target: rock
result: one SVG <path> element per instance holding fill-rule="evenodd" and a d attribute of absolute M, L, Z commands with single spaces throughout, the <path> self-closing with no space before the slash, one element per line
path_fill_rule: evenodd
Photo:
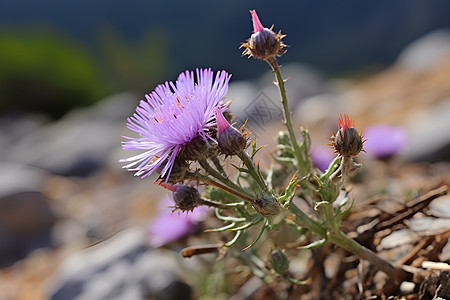
<path fill-rule="evenodd" d="M 322 123 L 329 125 L 331 120 L 337 119 L 339 108 L 339 101 L 337 95 L 329 94 L 322 94 L 312 97 L 308 98 L 298 105 L 294 113 L 295 119 L 303 124 L 314 125 L 316 126 Z"/>
<path fill-rule="evenodd" d="M 74 299 L 78 300 L 127 299 L 133 300 L 148 299 L 191 299 L 191 288 L 179 278 L 178 261 L 174 254 L 168 251 L 152 249 L 146 243 L 147 235 L 145 230 L 140 228 L 129 228 L 119 233 L 107 240 L 92 247 L 69 256 L 48 283 L 48 294 L 50 299 L 55 300 Z"/>
<path fill-rule="evenodd" d="M 416 241 L 419 238 L 413 232 L 408 229 L 400 229 L 402 230 L 395 231 L 381 240 L 380 244 L 377 246 L 377 250 L 380 251 L 386 249 L 390 249 L 398 247 L 402 245 L 410 244 Z"/>
<path fill-rule="evenodd" d="M 19 192 L 28 191 L 39 191 L 49 175 L 48 173 L 40 169 L 18 163 L 14 163 L 0 160 L 0 170 L 3 170 L 0 173 L 0 197 L 11 194 Z"/>
<path fill-rule="evenodd" d="M 430 204 L 430 210 L 433 215 L 437 217 L 450 218 L 450 195 L 445 195 L 433 200 Z"/>
<path fill-rule="evenodd" d="M 409 150 L 406 156 L 409 160 L 416 161 L 422 161 L 435 162 L 444 160 L 445 161 L 450 161 L 450 132 L 448 129 L 450 126 L 450 97 L 448 101 L 437 104 L 416 114 L 407 125 L 409 138 L 410 141 Z"/>
<path fill-rule="evenodd" d="M 305 65 L 294 63 L 286 65 L 282 66 L 282 74 L 286 80 L 285 84 L 287 96 L 289 100 L 289 105 L 292 110 L 305 99 L 328 92 L 328 87 L 327 83 L 321 75 L 314 69 Z M 261 90 L 265 93 L 276 103 L 280 103 L 281 97 L 278 88 L 273 83 L 275 79 L 273 72 L 265 72 L 261 78 L 259 85 Z"/>
<path fill-rule="evenodd" d="M 283 118 L 283 114 L 280 94 L 278 89 L 273 83 L 275 79 L 274 75 L 270 72 L 266 72 L 257 83 L 244 82 L 232 83 L 227 94 L 227 99 L 235 99 L 231 106 L 231 110 L 238 116 L 235 121 L 241 126 L 248 118 L 248 128 L 251 128 L 256 134 L 261 135 L 274 123 L 279 123 Z M 311 68 L 298 64 L 290 64 L 283 67 L 283 76 L 291 78 L 286 81 L 286 89 L 291 111 L 300 103 L 307 98 L 323 93 L 328 90 L 327 84 L 318 73 Z"/>
<path fill-rule="evenodd" d="M 411 69 L 415 71 L 425 71 L 435 66 L 443 56 L 450 54 L 450 30 L 444 29 L 439 29 L 429 33 L 407 45 L 399 56 L 395 65 L 405 68 Z"/>
<path fill-rule="evenodd" d="M 0 195 L 0 268 L 11 265 L 24 257 L 34 250 L 40 248 L 53 246 L 51 235 L 51 229 L 56 221 L 55 218 L 42 194 L 37 191 L 21 191 L 21 192 Z"/>
<path fill-rule="evenodd" d="M 450 219 L 444 218 L 437 218 L 423 217 L 421 218 L 414 218 L 410 220 L 410 226 L 411 230 L 425 234 L 429 235 L 438 234 L 443 230 L 450 228 Z"/>
<path fill-rule="evenodd" d="M 49 119 L 42 115 L 33 115 L 11 114 L 7 114 L 0 117 L 0 160 L 6 160 L 6 154 L 8 147 L 15 143 L 30 132 L 32 132 L 36 130 L 45 124 L 49 123 Z"/>
<path fill-rule="evenodd" d="M 450 259 L 450 237 L 449 237 L 444 247 L 439 255 L 440 262 L 441 261 L 449 261 Z"/>
<path fill-rule="evenodd" d="M 13 161 L 31 165 L 47 170 L 55 174 L 69 176 L 87 176 L 95 172 L 108 162 L 108 158 L 115 148 L 120 148 L 121 133 L 125 133 L 126 129 L 125 125 L 127 117 L 131 115 L 137 100 L 134 95 L 124 93 L 110 97 L 102 101 L 95 106 L 71 112 L 58 121 L 48 124 L 30 132 L 17 142 L 6 149 L 6 159 Z"/>

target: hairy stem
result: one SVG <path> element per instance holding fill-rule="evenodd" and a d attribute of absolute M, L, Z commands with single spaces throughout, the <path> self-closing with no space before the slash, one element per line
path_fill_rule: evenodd
<path fill-rule="evenodd" d="M 205 171 L 228 187 L 229 190 L 233 190 L 241 195 L 246 197 L 248 199 L 245 199 L 241 197 L 239 198 L 246 200 L 251 199 L 250 203 L 251 202 L 253 203 L 255 198 L 254 196 L 243 188 L 236 184 L 228 178 L 224 176 L 210 166 L 206 160 L 199 160 L 200 165 L 204 168 Z M 204 178 L 208 178 L 206 179 L 203 178 L 205 177 L 201 177 L 202 182 L 203 181 L 208 180 L 212 180 L 207 177 Z"/>
<path fill-rule="evenodd" d="M 234 190 L 234 189 L 220 183 L 206 176 L 204 176 L 197 174 L 191 174 L 187 179 L 197 180 L 206 184 L 214 186 L 237 197 L 250 203 L 255 204 L 255 199 L 250 194 L 250 196 L 244 191 L 246 193 L 242 193 L 239 191 Z M 210 205 L 213 206 L 215 205 Z"/>
<path fill-rule="evenodd" d="M 358 258 L 366 260 L 385 273 L 395 280 L 400 282 L 412 279 L 412 274 L 400 268 L 394 266 L 390 263 L 380 257 L 371 250 L 366 248 L 347 236 L 341 231 L 336 232 L 329 233 L 328 239 L 332 242 L 340 246 L 350 252 L 356 255 Z"/>
<path fill-rule="evenodd" d="M 309 172 L 310 168 L 306 160 L 303 156 L 300 146 L 297 141 L 291 120 L 287 97 L 285 87 L 280 68 L 276 59 L 272 57 L 272 58 L 267 59 L 267 61 L 271 67 L 275 75 L 278 87 L 281 95 L 284 115 L 284 123 L 288 131 L 290 140 L 293 147 L 297 163 L 297 168 L 299 169 L 301 177 L 305 176 Z"/>
<path fill-rule="evenodd" d="M 239 157 L 245 165 L 246 166 L 249 173 L 262 190 L 266 190 L 268 193 L 267 189 L 267 186 L 263 179 L 254 165 L 252 160 L 249 156 L 247 152 L 243 149 L 238 155 Z"/>

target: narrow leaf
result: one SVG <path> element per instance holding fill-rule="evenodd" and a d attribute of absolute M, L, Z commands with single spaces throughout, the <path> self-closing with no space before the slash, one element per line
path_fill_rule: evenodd
<path fill-rule="evenodd" d="M 242 249 L 242 251 L 248 250 L 250 248 L 256 244 L 256 243 L 261 237 L 266 229 L 268 225 L 267 220 L 266 221 L 261 228 L 260 232 L 254 241 L 248 246 Z"/>
<path fill-rule="evenodd" d="M 233 228 L 236 224 L 237 223 L 233 222 L 232 223 L 222 227 L 213 229 L 207 229 L 203 232 L 220 232 L 228 230 Z"/>
<path fill-rule="evenodd" d="M 242 233 L 242 231 L 237 231 L 233 239 L 229 241 L 229 242 L 224 245 L 227 247 L 231 247 L 238 239 Z"/>
<path fill-rule="evenodd" d="M 302 246 L 296 248 L 298 249 L 303 249 L 301 250 L 308 249 L 315 249 L 325 244 L 327 241 L 326 239 L 323 239 L 316 241 L 309 244 L 305 246 Z"/>

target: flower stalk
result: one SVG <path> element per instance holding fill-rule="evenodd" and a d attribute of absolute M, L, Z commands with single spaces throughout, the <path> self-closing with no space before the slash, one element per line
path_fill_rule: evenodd
<path fill-rule="evenodd" d="M 291 114 L 288 105 L 288 101 L 284 82 L 285 82 L 282 76 L 280 67 L 277 61 L 274 57 L 271 57 L 266 59 L 267 62 L 271 67 L 276 79 L 276 85 L 278 86 L 282 101 L 284 117 L 284 123 L 288 131 L 289 136 L 292 147 L 293 147 L 296 161 L 296 165 L 300 173 L 301 178 L 302 177 L 309 173 L 311 167 L 310 162 L 307 158 L 303 155 L 301 147 L 298 142 L 294 131 L 293 126 L 291 119 Z"/>

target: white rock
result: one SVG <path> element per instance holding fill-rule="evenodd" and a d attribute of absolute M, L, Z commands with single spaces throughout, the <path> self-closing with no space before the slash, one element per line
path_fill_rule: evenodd
<path fill-rule="evenodd" d="M 397 66 L 408 68 L 417 71 L 425 71 L 431 68 L 445 56 L 450 54 L 450 30 L 440 29 L 431 32 L 409 44 L 399 56 L 396 62 Z"/>

